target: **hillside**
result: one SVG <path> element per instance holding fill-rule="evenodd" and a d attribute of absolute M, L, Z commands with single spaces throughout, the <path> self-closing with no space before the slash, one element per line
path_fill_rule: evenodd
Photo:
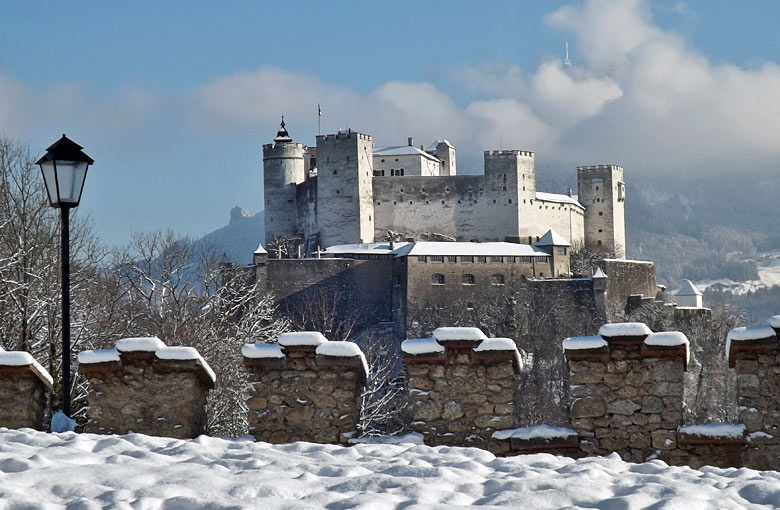
<path fill-rule="evenodd" d="M 248 264 L 252 262 L 252 254 L 264 237 L 264 211 L 253 214 L 239 207 L 235 207 L 230 210 L 229 224 L 209 233 L 196 241 L 197 244 L 205 248 L 214 248 L 218 254 L 223 254 L 225 259 L 240 264 Z"/>

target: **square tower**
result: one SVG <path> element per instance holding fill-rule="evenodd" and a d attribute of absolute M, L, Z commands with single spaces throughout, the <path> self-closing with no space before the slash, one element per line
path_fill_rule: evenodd
<path fill-rule="evenodd" d="M 586 246 L 597 251 L 608 253 L 614 253 L 615 258 L 625 258 L 626 252 L 625 223 L 625 184 L 623 178 L 623 167 L 615 165 L 577 166 L 578 182 L 578 201 L 586 208 L 584 221 Z"/>
<path fill-rule="evenodd" d="M 535 168 L 533 152 L 520 150 L 489 150 L 484 152 L 484 187 L 486 199 L 482 208 L 483 216 L 483 233 L 486 238 L 500 241 L 519 242 L 528 234 L 523 227 L 526 218 L 521 218 L 521 211 L 523 200 L 527 203 L 533 200 L 535 195 Z"/>
<path fill-rule="evenodd" d="M 317 220 L 322 248 L 338 244 L 363 243 L 374 242 L 374 218 L 372 185 L 373 171 L 373 142 L 371 136 L 349 130 L 345 132 L 317 136 Z"/>

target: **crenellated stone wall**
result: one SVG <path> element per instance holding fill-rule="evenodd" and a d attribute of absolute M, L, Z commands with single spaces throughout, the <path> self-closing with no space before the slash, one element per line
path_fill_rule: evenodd
<path fill-rule="evenodd" d="M 349 342 L 330 342 L 318 332 L 299 332 L 281 334 L 275 344 L 246 344 L 242 351 L 248 375 L 249 432 L 258 440 L 273 443 L 300 441 L 323 443 L 344 442 L 355 431 L 359 414 L 359 400 L 368 372 L 364 356 L 356 344 Z"/>
<path fill-rule="evenodd" d="M 106 434 L 122 434 L 133 432 L 178 438 L 194 438 L 206 432 L 206 399 L 208 390 L 214 387 L 215 377 L 210 368 L 193 347 L 168 347 L 157 338 L 128 338 L 117 341 L 115 348 L 92 351 L 84 351 L 79 354 L 79 371 L 89 382 L 88 404 L 86 432 Z"/>
<path fill-rule="evenodd" d="M 574 428 L 579 434 L 581 451 L 591 455 L 605 455 L 617 451 L 625 461 L 642 462 L 654 453 L 662 458 L 668 458 L 668 452 L 677 448 L 677 429 L 682 421 L 683 395 L 683 374 L 687 366 L 688 340 L 680 333 L 652 333 L 646 325 L 639 323 L 606 324 L 600 329 L 599 336 L 571 338 L 564 340 L 564 348 L 570 371 L 571 418 Z"/>
<path fill-rule="evenodd" d="M 517 375 L 520 368 L 519 354 L 512 339 L 488 339 L 478 328 L 437 328 L 432 338 L 408 340 L 402 344 L 414 419 L 412 428 L 423 435 L 425 443 L 429 445 L 453 445 L 476 446 L 497 453 L 509 452 L 510 443 L 492 438 L 494 432 L 512 427 Z"/>
<path fill-rule="evenodd" d="M 20 351 L 5 351 L 0 347 L 0 427 L 15 428 L 31 428 L 42 431 L 49 392 L 52 390 L 53 381 L 50 375 L 41 365 L 37 363 L 29 353 Z"/>

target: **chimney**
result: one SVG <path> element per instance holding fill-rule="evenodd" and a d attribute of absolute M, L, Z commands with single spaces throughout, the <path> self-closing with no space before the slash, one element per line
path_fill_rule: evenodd
<path fill-rule="evenodd" d="M 568 188 L 568 196 L 571 197 L 572 197 L 573 192 L 572 188 Z"/>
<path fill-rule="evenodd" d="M 408 146 L 414 146 L 414 142 L 413 137 L 408 137 Z"/>
<path fill-rule="evenodd" d="M 420 150 L 424 152 L 425 151 L 424 144 L 421 144 L 420 146 Z"/>

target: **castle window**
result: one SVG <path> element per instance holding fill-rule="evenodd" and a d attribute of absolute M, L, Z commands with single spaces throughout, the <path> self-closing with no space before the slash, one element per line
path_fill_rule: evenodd
<path fill-rule="evenodd" d="M 385 176 L 385 170 L 381 170 L 381 176 Z"/>
<path fill-rule="evenodd" d="M 445 204 L 445 201 L 443 200 L 441 200 L 441 204 Z"/>
<path fill-rule="evenodd" d="M 413 203 L 413 201 L 410 201 L 409 204 L 412 205 Z"/>
<path fill-rule="evenodd" d="M 383 163 L 386 161 L 383 159 L 379 160 Z"/>
<path fill-rule="evenodd" d="M 340 194 L 340 191 L 338 190 L 336 190 L 336 194 Z"/>
<path fill-rule="evenodd" d="M 474 261 L 474 257 L 472 256 L 461 256 L 461 262 L 473 263 Z"/>
<path fill-rule="evenodd" d="M 400 170 L 400 175 L 403 176 L 404 176 L 404 170 L 402 167 Z"/>
<path fill-rule="evenodd" d="M 400 189 L 400 193 L 404 193 L 404 189 L 402 186 Z"/>
<path fill-rule="evenodd" d="M 475 285 L 475 279 L 474 275 L 470 274 L 464 274 L 462 277 L 462 285 Z"/>
<path fill-rule="evenodd" d="M 556 255 L 562 255 L 562 256 L 566 255 L 566 248 L 564 247 L 556 247 Z"/>
<path fill-rule="evenodd" d="M 603 216 L 603 212 L 599 212 L 599 216 Z"/>
<path fill-rule="evenodd" d="M 503 261 L 503 257 L 499 256 L 491 256 L 490 259 L 491 263 L 502 263 Z"/>
<path fill-rule="evenodd" d="M 397 202 L 395 201 L 393 201 L 393 205 L 397 205 Z"/>
<path fill-rule="evenodd" d="M 425 204 L 429 204 L 429 201 L 427 200 L 426 199 Z"/>
<path fill-rule="evenodd" d="M 474 200 L 473 203 L 476 204 L 477 202 L 477 200 Z"/>
<path fill-rule="evenodd" d="M 468 191 L 470 193 L 472 192 L 472 188 L 473 187 L 469 186 Z"/>
<path fill-rule="evenodd" d="M 377 205 L 381 205 L 381 202 L 379 201 L 377 201 Z"/>
<path fill-rule="evenodd" d="M 526 189 L 524 185 L 523 187 L 523 191 L 527 190 Z"/>
<path fill-rule="evenodd" d="M 508 199 L 508 203 L 511 204 L 512 204 L 512 199 Z"/>
<path fill-rule="evenodd" d="M 474 310 L 474 303 L 472 302 L 467 302 L 467 310 Z"/>
<path fill-rule="evenodd" d="M 373 175 L 376 176 L 381 176 L 381 172 L 378 170 L 374 170 Z"/>
<path fill-rule="evenodd" d="M 336 175 L 337 174 L 337 170 L 333 170 L 333 174 Z"/>
<path fill-rule="evenodd" d="M 431 258 L 431 262 L 436 262 L 443 263 L 444 261 L 444 257 L 440 255 L 439 256 L 435 255 L 434 255 L 429 258 Z"/>
<path fill-rule="evenodd" d="M 514 256 L 508 256 L 507 258 L 507 262 L 512 263 L 516 262 L 516 257 Z"/>
<path fill-rule="evenodd" d="M 598 240 L 597 243 L 597 245 L 602 245 L 602 241 L 600 240 Z"/>
<path fill-rule="evenodd" d="M 492 202 L 493 202 L 494 205 L 496 202 L 496 201 L 494 198 Z"/>
<path fill-rule="evenodd" d="M 291 203 L 294 201 L 291 199 L 286 202 Z"/>
<path fill-rule="evenodd" d="M 427 262 L 427 257 L 425 256 L 417 256 L 417 261 L 420 262 L 424 263 Z"/>
<path fill-rule="evenodd" d="M 598 229 L 598 232 L 601 233 L 603 232 L 603 229 Z"/>
<path fill-rule="evenodd" d="M 425 192 L 425 188 L 423 187 L 421 187 L 421 192 Z"/>
<path fill-rule="evenodd" d="M 444 285 L 445 283 L 445 276 L 442 274 L 437 273 L 432 275 L 432 279 L 431 281 L 432 285 Z"/>
<path fill-rule="evenodd" d="M 519 259 L 520 262 L 529 263 L 533 262 L 532 261 L 532 257 L 530 256 L 520 256 Z"/>
<path fill-rule="evenodd" d="M 346 157 L 346 162 L 350 162 L 350 157 L 348 154 Z"/>
<path fill-rule="evenodd" d="M 391 174 L 391 176 L 395 176 L 395 170 L 391 168 L 390 170 Z"/>
<path fill-rule="evenodd" d="M 505 283 L 505 279 L 504 275 L 500 274 L 495 274 L 491 276 L 491 285 L 504 285 Z"/>
<path fill-rule="evenodd" d="M 478 256 L 477 258 L 477 262 L 482 263 L 486 263 L 487 261 L 487 257 L 485 256 Z"/>
<path fill-rule="evenodd" d="M 447 262 L 452 263 L 458 262 L 457 261 L 457 257 L 455 256 L 447 256 Z"/>
<path fill-rule="evenodd" d="M 395 162 L 398 162 L 400 160 L 397 158 L 395 158 Z"/>
<path fill-rule="evenodd" d="M 450 188 L 449 187 L 445 187 L 445 192 L 449 192 L 450 190 Z"/>
<path fill-rule="evenodd" d="M 596 186 L 596 190 L 598 191 L 599 190 L 599 186 Z"/>
<path fill-rule="evenodd" d="M 507 187 L 505 186 L 503 186 L 503 190 L 506 191 L 507 189 Z"/>

